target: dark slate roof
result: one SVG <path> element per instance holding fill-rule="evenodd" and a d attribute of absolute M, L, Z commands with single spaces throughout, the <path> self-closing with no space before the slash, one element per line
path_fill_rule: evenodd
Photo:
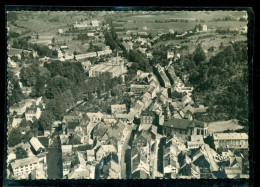
<path fill-rule="evenodd" d="M 145 111 L 142 111 L 141 116 L 151 116 L 155 117 L 156 116 L 155 112 L 147 110 L 143 110 Z"/>
<path fill-rule="evenodd" d="M 114 161 L 117 163 L 118 163 L 118 157 L 116 153 L 110 153 L 105 157 L 104 158 L 104 165 L 105 165 L 111 161 L 113 160 Z"/>
<path fill-rule="evenodd" d="M 183 129 L 186 130 L 190 125 L 191 123 L 192 122 L 187 119 L 183 119 L 171 118 L 170 120 L 165 123 L 164 122 L 164 126 L 175 128 L 179 129 Z"/>
<path fill-rule="evenodd" d="M 139 170 L 137 171 L 132 174 L 132 178 L 135 179 L 149 179 L 149 175 L 145 172 L 143 170 Z"/>
<path fill-rule="evenodd" d="M 96 136 L 103 136 L 104 134 L 107 130 L 107 129 L 103 122 L 101 123 L 100 123 L 96 126 L 95 126 L 93 130 L 94 130 L 93 135 Z"/>
<path fill-rule="evenodd" d="M 164 126 L 180 129 L 186 130 L 187 128 L 192 127 L 198 127 L 202 128 L 207 126 L 206 123 L 205 123 L 201 121 L 195 120 L 191 121 L 187 119 L 182 119 L 172 118 L 164 124 Z"/>
<path fill-rule="evenodd" d="M 193 121 L 195 126 L 197 127 L 201 127 L 202 128 L 208 125 L 205 124 L 207 123 L 205 123 L 201 121 L 196 120 L 194 119 Z"/>
<path fill-rule="evenodd" d="M 74 129 L 80 124 L 77 122 L 68 122 L 67 130 L 68 129 Z"/>
<path fill-rule="evenodd" d="M 175 90 L 171 93 L 172 98 L 182 98 L 182 93 L 179 92 Z"/>
<path fill-rule="evenodd" d="M 79 114 L 77 112 L 73 111 L 64 115 L 65 116 L 79 116 Z"/>
<path fill-rule="evenodd" d="M 48 147 L 49 145 L 49 138 L 47 137 L 38 137 L 38 139 L 40 142 L 44 147 Z"/>

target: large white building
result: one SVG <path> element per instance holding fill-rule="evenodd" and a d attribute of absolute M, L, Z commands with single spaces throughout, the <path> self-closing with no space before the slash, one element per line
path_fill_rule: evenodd
<path fill-rule="evenodd" d="M 15 160 L 15 161 L 11 163 L 11 167 L 14 175 L 15 176 L 21 175 L 28 174 L 33 170 L 38 168 L 38 158 L 36 157 L 30 157 L 22 159 Z"/>
<path fill-rule="evenodd" d="M 33 121 L 34 118 L 39 119 L 41 115 L 41 111 L 40 108 L 39 108 L 35 106 L 28 108 L 27 109 L 25 113 L 25 119 L 28 121 Z"/>
<path fill-rule="evenodd" d="M 214 136 L 213 137 L 214 143 L 216 148 L 220 147 L 227 148 L 248 148 L 248 135 L 245 133 L 216 133 L 212 135 Z"/>

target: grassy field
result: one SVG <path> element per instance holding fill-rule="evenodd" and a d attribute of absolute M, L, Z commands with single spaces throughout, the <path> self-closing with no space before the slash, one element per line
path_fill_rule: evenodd
<path fill-rule="evenodd" d="M 213 122 L 209 123 L 208 128 L 209 132 L 215 133 L 216 132 L 222 132 L 226 130 L 236 130 L 244 128 L 242 127 L 244 126 L 240 126 L 237 122 L 230 120 L 229 121 L 225 121 Z"/>
<path fill-rule="evenodd" d="M 126 22 L 114 22 L 120 24 L 124 27 L 129 30 L 138 28 L 137 31 L 142 31 L 144 26 L 148 27 L 148 33 L 157 33 L 158 31 L 167 32 L 171 29 L 175 31 L 180 32 L 193 29 L 195 25 L 200 23 L 195 21 L 196 19 L 200 20 L 201 19 L 205 20 L 205 23 L 201 23 L 207 25 L 209 29 L 224 28 L 233 28 L 242 27 L 246 26 L 247 22 L 233 21 L 220 21 L 216 22 L 212 20 L 215 18 L 223 18 L 229 16 L 238 18 L 247 14 L 245 12 L 241 12 L 233 11 L 235 12 L 227 11 L 222 11 L 214 12 L 204 13 L 206 12 L 193 12 L 195 11 L 185 12 L 181 11 L 177 12 L 170 12 L 166 14 L 158 15 L 129 15 L 125 17 L 124 16 L 118 20 L 128 21 Z M 156 23 L 155 20 L 163 21 L 169 19 L 181 19 L 188 20 L 188 23 L 182 22 L 159 23 Z"/>

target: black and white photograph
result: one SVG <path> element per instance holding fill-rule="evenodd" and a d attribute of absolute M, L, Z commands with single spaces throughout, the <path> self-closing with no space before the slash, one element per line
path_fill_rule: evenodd
<path fill-rule="evenodd" d="M 7 59 L 6 63 L 7 79 L 6 170 L 8 180 L 29 180 L 120 179 L 250 179 L 249 140 L 249 121 L 248 78 L 249 74 L 248 59 L 248 12 L 241 10 L 173 10 L 169 11 L 143 10 L 114 11 L 110 10 L 97 11 L 93 10 L 79 11 L 75 10 L 49 11 L 11 10 L 5 11 L 6 17 Z"/>

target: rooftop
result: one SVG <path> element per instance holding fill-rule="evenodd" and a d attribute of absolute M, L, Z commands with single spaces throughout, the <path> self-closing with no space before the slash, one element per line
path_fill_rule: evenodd
<path fill-rule="evenodd" d="M 11 165 L 13 169 L 15 168 L 24 166 L 36 163 L 38 162 L 38 158 L 33 156 L 34 157 L 30 157 L 22 159 L 15 160 L 15 161 L 11 163 Z"/>
<path fill-rule="evenodd" d="M 213 134 L 213 136 L 214 140 L 248 140 L 248 135 L 245 133 L 217 133 Z"/>

